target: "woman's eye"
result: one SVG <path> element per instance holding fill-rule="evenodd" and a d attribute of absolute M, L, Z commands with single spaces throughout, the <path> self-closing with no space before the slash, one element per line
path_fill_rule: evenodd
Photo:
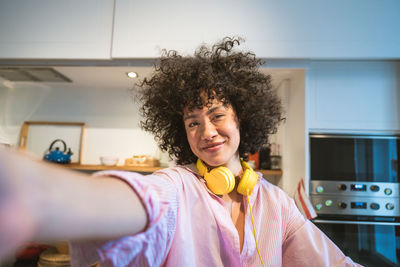
<path fill-rule="evenodd" d="M 198 125 L 198 123 L 196 122 L 192 122 L 188 124 L 188 127 L 191 128 Z"/>
<path fill-rule="evenodd" d="M 218 120 L 223 118 L 224 116 L 224 114 L 218 114 L 214 116 L 214 120 Z"/>

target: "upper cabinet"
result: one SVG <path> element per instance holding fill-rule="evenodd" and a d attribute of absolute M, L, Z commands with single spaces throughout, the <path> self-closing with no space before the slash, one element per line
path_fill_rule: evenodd
<path fill-rule="evenodd" d="M 307 73 L 308 88 L 307 107 L 309 107 L 308 114 L 310 131 L 339 131 L 343 132 L 352 131 L 385 131 L 396 132 L 400 131 L 400 62 L 392 61 L 354 61 L 350 62 L 336 61 L 318 61 L 312 63 Z"/>
<path fill-rule="evenodd" d="M 159 56 L 162 49 L 174 49 L 183 54 L 191 53 L 201 42 L 213 43 L 227 36 L 242 36 L 246 41 L 242 47 L 253 51 L 261 58 L 297 59 L 400 59 L 400 37 L 398 33 L 400 1 L 396 0 L 377 1 L 373 0 L 339 0 L 331 1 L 309 0 L 298 1 L 286 0 L 256 0 L 252 1 L 234 0 L 205 0 L 201 1 L 169 0 L 164 1 L 154 0 L 141 1 L 135 0 L 34 0 L 0 0 L 0 59 L 103 59 L 134 58 L 154 58 Z"/>
<path fill-rule="evenodd" d="M 377 1 L 373 0 L 339 0 L 331 1 L 309 0 L 302 1 L 282 0 L 257 0 L 253 1 L 223 0 L 216 1 L 212 0 L 195 1 L 175 0 L 164 1 L 150 0 L 145 1 L 129 0 L 115 0 L 115 15 L 112 54 L 112 58 L 153 58 L 159 56 L 161 49 L 174 49 L 184 54 L 191 53 L 201 42 L 212 43 L 226 36 L 241 36 L 246 39 L 245 46 L 256 53 L 258 57 L 269 58 L 342 59 L 379 59 L 400 58 L 400 34 L 398 34 L 400 1 L 394 0 Z"/>
<path fill-rule="evenodd" d="M 112 33 L 114 0 L 91 0 L 87 1 L 75 0 L 62 1 L 48 0 L 2 0 L 0 3 L 0 59 L 111 59 L 111 51 Z"/>

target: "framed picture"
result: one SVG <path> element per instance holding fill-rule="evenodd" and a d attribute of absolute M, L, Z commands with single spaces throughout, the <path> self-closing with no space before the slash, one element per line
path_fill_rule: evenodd
<path fill-rule="evenodd" d="M 53 142 L 53 149 L 59 148 L 60 151 L 67 152 L 70 148 L 72 152 L 71 159 L 71 163 L 77 164 L 81 164 L 82 160 L 82 154 L 85 123 L 79 122 L 60 122 L 38 121 L 27 121 L 22 124 L 21 132 L 18 144 L 19 149 L 27 151 L 39 158 L 43 158 L 46 153 L 48 153 L 51 145 Z"/>

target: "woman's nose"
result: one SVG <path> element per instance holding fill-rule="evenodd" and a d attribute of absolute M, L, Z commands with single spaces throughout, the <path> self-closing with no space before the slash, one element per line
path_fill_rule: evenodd
<path fill-rule="evenodd" d="M 203 140 L 210 140 L 214 138 L 217 134 L 217 130 L 214 124 L 210 122 L 206 122 L 201 126 L 203 126 L 202 129 L 201 136 Z"/>

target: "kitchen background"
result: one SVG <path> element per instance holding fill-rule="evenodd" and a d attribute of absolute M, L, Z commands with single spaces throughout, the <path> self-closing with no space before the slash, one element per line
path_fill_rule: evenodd
<path fill-rule="evenodd" d="M 400 23 L 400 2 L 394 1 L 361 0 L 324 2 L 313 0 L 301 1 L 254 1 L 250 3 L 239 1 L 204 1 L 200 4 L 193 1 L 143 1 L 125 0 L 77 1 L 25 0 L 13 1 L 1 0 L 0 5 L 0 67 L 52 67 L 73 82 L 13 82 L 0 78 L 0 141 L 13 144 L 17 143 L 23 121 L 74 121 L 85 122 L 86 128 L 82 160 L 82 164 L 99 164 L 99 156 L 118 154 L 121 159 L 136 154 L 161 155 L 153 138 L 139 128 L 138 105 L 132 102 L 131 95 L 134 81 L 126 77 L 126 71 L 136 71 L 141 79 L 152 71 L 152 66 L 162 48 L 175 49 L 184 54 L 190 54 L 201 42 L 212 43 L 226 36 L 242 36 L 247 40 L 240 48 L 253 51 L 268 62 L 261 70 L 271 73 L 276 87 L 283 98 L 288 118 L 274 139 L 281 147 L 283 175 L 274 180 L 291 196 L 300 177 L 308 178 L 308 132 L 397 132 L 400 128 L 399 111 L 400 35 L 398 30 Z"/>
<path fill-rule="evenodd" d="M 274 86 L 283 99 L 287 120 L 270 140 L 279 144 L 282 157 L 282 175 L 269 175 L 271 180 L 292 196 L 299 179 L 305 177 L 306 192 L 309 186 L 309 133 L 332 133 L 395 134 L 400 132 L 400 31 L 400 2 L 395 0 L 349 0 L 323 1 L 316 0 L 288 1 L 259 0 L 250 2 L 232 0 L 210 1 L 197 1 L 75 0 L 65 1 L 43 0 L 0 0 L 0 68 L 19 67 L 52 68 L 68 78 L 73 82 L 40 82 L 34 81 L 14 82 L 0 77 L 0 142 L 17 145 L 23 121 L 47 121 L 84 122 L 86 126 L 81 164 L 100 164 L 99 157 L 103 155 L 119 155 L 121 165 L 124 159 L 133 155 L 161 156 L 153 137 L 139 129 L 138 105 L 131 100 L 135 81 L 126 77 L 126 71 L 136 71 L 141 79 L 151 73 L 153 64 L 163 48 L 176 50 L 183 54 L 191 54 L 200 43 L 213 43 L 225 36 L 242 36 L 247 40 L 239 48 L 251 50 L 268 63 L 260 70 L 272 75 Z"/>
<path fill-rule="evenodd" d="M 135 1 L 131 0 L 71 1 L 11 1 L 1 0 L 0 5 L 0 67 L 19 66 L 52 67 L 73 81 L 69 83 L 51 82 L 13 82 L 2 79 L 0 85 L 0 141 L 16 145 L 23 120 L 76 121 L 85 122 L 87 127 L 82 160 L 83 164 L 97 164 L 102 154 L 118 154 L 122 158 L 136 154 L 160 155 L 152 137 L 140 130 L 138 108 L 131 100 L 132 81 L 125 76 L 127 71 L 136 71 L 141 79 L 150 72 L 152 64 L 162 48 L 175 49 L 184 54 L 190 53 L 202 42 L 212 43 L 226 36 L 242 36 L 247 40 L 241 47 L 253 51 L 268 63 L 261 71 L 272 72 L 275 86 L 283 97 L 288 118 L 275 139 L 281 146 L 283 175 L 276 182 L 292 196 L 298 178 L 308 176 L 307 157 L 308 135 L 309 131 L 372 132 L 396 132 L 400 129 L 399 110 L 399 79 L 400 35 L 398 31 L 400 2 L 396 1 L 337 1 L 329 3 L 312 0 L 305 1 L 255 1 L 248 3 L 237 1 L 205 1 L 201 3 L 181 1 Z"/>

